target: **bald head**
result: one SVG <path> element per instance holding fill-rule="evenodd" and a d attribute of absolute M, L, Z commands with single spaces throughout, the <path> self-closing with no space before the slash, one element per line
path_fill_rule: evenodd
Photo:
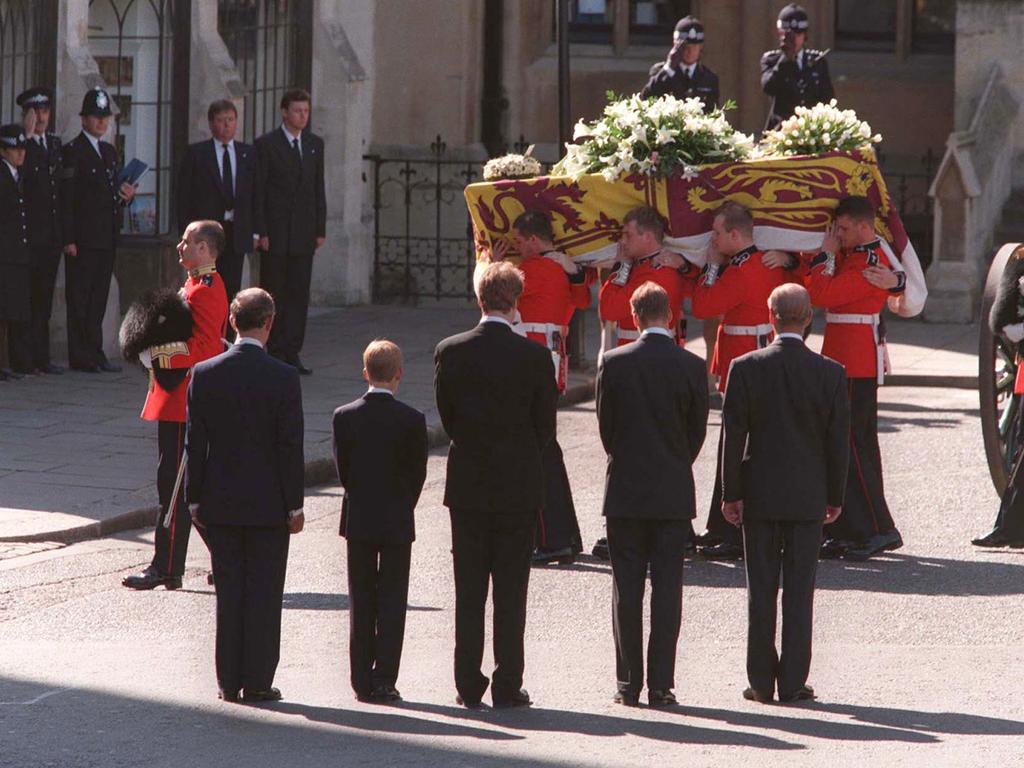
<path fill-rule="evenodd" d="M 802 334 L 804 330 L 810 322 L 812 313 L 810 298 L 807 290 L 800 284 L 787 283 L 775 288 L 770 295 L 768 301 L 771 322 L 777 333 L 789 332 Z"/>

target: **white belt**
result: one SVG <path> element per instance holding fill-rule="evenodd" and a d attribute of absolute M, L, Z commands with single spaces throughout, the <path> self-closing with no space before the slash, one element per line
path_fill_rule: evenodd
<path fill-rule="evenodd" d="M 543 334 L 548 337 L 555 332 L 561 333 L 564 339 L 568 329 L 564 326 L 552 323 L 543 323 L 519 322 L 518 327 L 523 333 L 530 333 Z"/>
<path fill-rule="evenodd" d="M 773 330 L 771 324 L 760 324 L 758 325 L 722 325 L 723 332 L 728 335 L 737 336 L 761 336 L 770 334 Z"/>
<path fill-rule="evenodd" d="M 884 384 L 884 377 L 889 368 L 886 345 L 879 335 L 880 314 L 860 314 L 830 313 L 826 312 L 826 322 L 836 324 L 867 325 L 872 326 L 872 330 L 876 347 L 876 361 L 877 381 L 879 385 Z"/>
<path fill-rule="evenodd" d="M 826 322 L 830 323 L 845 324 L 857 324 L 877 326 L 880 320 L 879 314 L 852 314 L 830 313 L 826 313 Z"/>

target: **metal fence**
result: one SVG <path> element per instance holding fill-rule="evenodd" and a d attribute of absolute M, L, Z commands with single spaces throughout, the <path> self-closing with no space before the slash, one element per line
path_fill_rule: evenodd
<path fill-rule="evenodd" d="M 934 202 L 928 193 L 942 157 L 929 148 L 919 160 L 916 168 L 887 171 L 885 156 L 879 152 L 879 164 L 893 203 L 899 213 L 907 234 L 917 253 L 923 269 L 927 269 L 931 263 L 933 254 L 933 240 Z"/>

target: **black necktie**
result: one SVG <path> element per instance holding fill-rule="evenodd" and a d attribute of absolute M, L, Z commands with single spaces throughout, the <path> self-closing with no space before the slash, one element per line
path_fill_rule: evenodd
<path fill-rule="evenodd" d="M 292 138 L 292 146 L 294 150 L 296 156 L 301 164 L 302 159 L 302 155 L 300 147 L 298 138 Z"/>
<path fill-rule="evenodd" d="M 230 160 L 229 144 L 223 144 L 222 172 L 222 176 L 225 198 L 225 210 L 234 210 L 234 194 L 231 159 Z"/>

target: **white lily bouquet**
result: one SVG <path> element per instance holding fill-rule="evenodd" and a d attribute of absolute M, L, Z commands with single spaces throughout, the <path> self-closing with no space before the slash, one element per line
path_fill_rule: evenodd
<path fill-rule="evenodd" d="M 882 141 L 882 135 L 873 133 L 869 124 L 859 119 L 853 110 L 841 110 L 837 108 L 837 101 L 833 99 L 828 103 L 820 103 L 812 107 L 796 107 L 794 115 L 780 124 L 776 130 L 765 133 L 759 148 L 763 155 L 807 155 L 838 151 L 849 151 L 867 148 Z"/>
<path fill-rule="evenodd" d="M 552 169 L 552 175 L 564 175 L 577 179 L 586 174 L 600 173 L 610 183 L 625 173 L 639 173 L 666 176 L 679 169 L 690 169 L 697 165 L 740 160 L 750 155 L 754 147 L 753 137 L 736 131 L 725 118 L 725 110 L 736 108 L 732 101 L 706 115 L 701 100 L 696 98 L 678 99 L 670 95 L 647 99 L 635 96 L 619 100 L 609 91 L 609 101 L 601 119 L 594 123 L 578 122 L 575 127 L 573 139 L 582 143 L 566 145 L 566 156 Z"/>
<path fill-rule="evenodd" d="M 534 146 L 530 145 L 523 154 L 509 154 L 489 160 L 483 168 L 483 177 L 485 181 L 491 182 L 509 179 L 524 179 L 533 178 L 541 175 L 542 169 L 540 162 L 531 156 Z"/>

